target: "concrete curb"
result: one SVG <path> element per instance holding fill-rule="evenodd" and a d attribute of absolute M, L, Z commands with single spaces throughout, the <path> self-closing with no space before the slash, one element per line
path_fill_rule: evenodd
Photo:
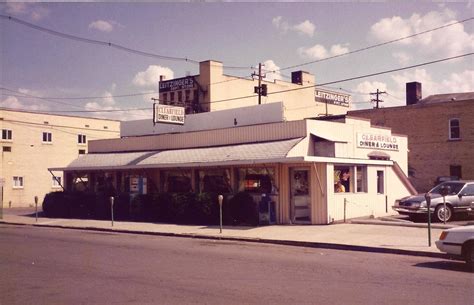
<path fill-rule="evenodd" d="M 402 255 L 419 256 L 435 258 L 449 259 L 451 257 L 444 253 L 410 250 L 397 249 L 380 247 L 364 246 L 341 244 L 332 243 L 314 242 L 287 240 L 279 240 L 259 238 L 237 237 L 195 234 L 187 233 L 152 232 L 148 231 L 131 230 L 107 228 L 89 227 L 79 227 L 59 225 L 39 224 L 30 224 L 10 222 L 0 220 L 0 223 L 10 225 L 18 225 L 39 227 L 54 228 L 77 230 L 82 230 L 113 233 L 121 233 L 132 234 L 149 235 L 171 237 L 189 238 L 211 240 L 237 241 L 241 242 L 258 243 L 281 245 L 300 247 L 315 248 L 339 250 L 365 252 Z"/>
<path fill-rule="evenodd" d="M 351 220 L 350 223 L 353 224 L 362 224 L 375 225 L 396 226 L 406 227 L 423 228 L 428 228 L 428 225 L 423 223 L 409 223 L 393 221 L 388 221 L 368 220 Z M 431 228 L 436 229 L 447 229 L 456 227 L 460 227 L 457 225 L 431 224 Z"/>

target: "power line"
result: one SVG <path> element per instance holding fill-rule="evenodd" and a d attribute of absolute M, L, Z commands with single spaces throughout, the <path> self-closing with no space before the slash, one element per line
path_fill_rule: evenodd
<path fill-rule="evenodd" d="M 389 44 L 411 38 L 438 30 L 458 24 L 464 23 L 470 21 L 474 19 L 474 17 L 469 18 L 441 26 L 406 36 L 392 40 L 369 46 L 365 47 L 359 49 L 328 57 L 321 59 L 308 62 L 278 69 L 270 72 L 277 72 L 295 68 L 307 65 L 324 61 L 352 54 L 357 53 L 371 49 Z"/>
<path fill-rule="evenodd" d="M 328 85 L 356 80 L 395 72 L 406 70 L 414 68 L 452 60 L 474 55 L 474 52 L 464 54 L 445 58 L 422 63 L 399 68 L 392 69 L 363 75 L 357 76 L 329 82 L 307 86 L 277 91 L 272 92 L 268 92 L 267 95 L 277 94 L 282 93 L 301 90 L 309 89 L 319 87 L 328 87 Z M 253 95 L 244 96 L 238 97 L 230 98 L 202 103 L 200 104 L 208 104 L 224 102 L 243 99 L 258 97 L 255 94 Z M 122 111 L 141 110 L 145 110 L 150 108 L 136 108 L 134 109 L 110 110 L 100 110 L 97 112 L 109 112 Z"/>
<path fill-rule="evenodd" d="M 16 95 L 10 94 L 8 95 L 26 98 L 38 98 L 56 100 L 73 100 L 94 99 L 100 99 L 115 98 L 132 97 L 137 96 L 141 96 L 154 94 L 158 93 L 155 91 L 152 91 L 148 92 L 139 93 L 127 94 L 118 95 L 102 96 L 95 96 L 73 97 L 41 97 L 30 95 L 31 96 L 23 95 Z M 2 87 L 0 87 L 0 90 L 4 90 L 17 93 L 24 94 L 26 93 L 24 93 Z"/>
<path fill-rule="evenodd" d="M 195 64 L 199 65 L 199 61 L 185 57 L 181 57 L 167 56 L 135 49 L 118 44 L 99 40 L 91 39 L 69 34 L 64 33 L 33 24 L 20 19 L 15 17 L 0 14 L 0 18 L 11 21 L 36 30 L 55 36 L 62 38 L 76 41 L 91 44 L 111 47 L 119 50 L 138 55 L 147 57 L 160 59 L 164 60 L 184 62 Z M 224 68 L 231 69 L 253 69 L 253 67 L 235 66 L 223 66 Z"/>

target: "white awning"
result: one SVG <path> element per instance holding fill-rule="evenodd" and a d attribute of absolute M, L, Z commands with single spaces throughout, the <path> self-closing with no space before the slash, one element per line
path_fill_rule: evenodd
<path fill-rule="evenodd" d="M 294 139 L 255 143 L 224 146 L 157 151 L 119 153 L 121 152 L 106 153 L 87 154 L 78 158 L 64 168 L 52 168 L 49 170 L 78 171 L 93 170 L 155 168 L 178 167 L 196 167 L 226 165 L 232 165 L 276 162 L 295 161 L 294 158 L 286 158 L 289 152 L 303 138 L 296 138 Z M 304 155 L 299 159 L 303 160 Z"/>

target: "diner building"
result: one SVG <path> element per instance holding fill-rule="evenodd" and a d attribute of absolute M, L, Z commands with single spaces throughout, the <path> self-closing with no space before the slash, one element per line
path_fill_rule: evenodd
<path fill-rule="evenodd" d="M 65 187 L 70 190 L 87 188 L 96 191 L 107 189 L 117 192 L 127 192 L 131 194 L 163 192 L 217 192 L 229 197 L 239 192 L 247 192 L 251 194 L 256 205 L 265 198 L 273 203 L 275 222 L 279 224 L 327 224 L 349 218 L 392 214 L 390 207 L 395 199 L 414 193 L 413 188 L 407 178 L 407 138 L 403 135 L 392 134 L 390 129 L 371 126 L 370 120 L 346 116 L 341 122 L 335 122 L 313 119 L 285 121 L 282 102 L 266 105 L 189 115 L 181 129 L 169 130 L 169 125 L 159 124 L 163 129 L 158 128 L 152 133 L 145 131 L 139 136 L 139 125 L 128 125 L 134 131 L 119 139 L 112 139 L 89 141 L 87 154 L 77 159 L 65 167 L 50 168 L 54 172 L 64 172 Z"/>

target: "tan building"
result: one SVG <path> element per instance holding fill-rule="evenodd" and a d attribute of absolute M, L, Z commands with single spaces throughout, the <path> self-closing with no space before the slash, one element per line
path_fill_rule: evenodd
<path fill-rule="evenodd" d="M 414 190 L 407 178 L 407 140 L 405 136 L 392 134 L 389 128 L 373 128 L 368 120 L 347 117 L 341 122 L 331 122 L 311 119 L 290 121 L 261 122 L 266 113 L 260 110 L 271 105 L 259 105 L 238 113 L 232 113 L 230 109 L 221 112 L 225 119 L 229 113 L 234 116 L 228 123 L 246 118 L 246 123 L 229 127 L 223 126 L 212 129 L 203 130 L 203 122 L 216 121 L 217 126 L 221 123 L 217 117 L 221 111 L 194 114 L 202 123 L 194 122 L 198 129 L 156 134 L 144 134 L 117 139 L 89 141 L 89 154 L 74 161 L 66 167 L 57 167 L 50 170 L 64 171 L 66 188 L 72 190 L 77 187 L 95 192 L 104 192 L 110 194 L 175 192 L 218 192 L 228 196 L 241 192 L 250 193 L 256 203 L 260 201 L 263 195 L 274 203 L 276 223 L 326 224 L 343 219 L 370 215 L 379 216 L 393 213 L 389 207 L 395 199 L 411 194 Z M 277 117 L 272 115 L 267 118 L 272 121 Z"/>
<path fill-rule="evenodd" d="M 248 79 L 223 74 L 223 63 L 216 61 L 205 61 L 200 63 L 200 75 L 189 76 L 170 80 L 162 80 L 159 85 L 160 103 L 170 105 L 186 107 L 186 114 L 216 111 L 258 105 L 258 94 L 254 93 L 258 84 L 258 79 Z M 327 90 L 323 88 L 315 87 L 315 76 L 303 71 L 292 72 L 292 82 L 278 80 L 272 81 L 262 81 L 262 86 L 265 87 L 266 95 L 261 97 L 261 104 L 265 104 L 277 102 L 283 102 L 285 111 L 285 119 L 289 121 L 318 116 L 344 114 L 348 111 L 350 104 L 350 95 Z"/>
<path fill-rule="evenodd" d="M 97 119 L 82 117 L 55 115 L 0 108 L 1 137 L 0 142 L 2 148 L 0 178 L 2 194 L 0 207 L 17 207 L 30 206 L 34 204 L 34 197 L 38 196 L 40 205 L 46 193 L 62 189 L 63 180 L 61 174 L 57 175 L 60 181 L 54 180 L 52 174 L 47 171 L 49 167 L 61 165 L 65 166 L 78 157 L 88 152 L 87 144 L 89 140 L 119 137 L 120 122 L 113 120 Z"/>
<path fill-rule="evenodd" d="M 408 159 L 410 179 L 419 192 L 426 192 L 435 184 L 438 177 L 447 176 L 455 176 L 461 179 L 474 180 L 474 92 L 431 95 L 421 100 L 421 83 L 407 83 L 407 106 L 351 111 L 347 115 L 370 119 L 375 126 L 385 126 L 391 128 L 393 132 L 406 134 L 408 138 L 409 155 Z"/>

